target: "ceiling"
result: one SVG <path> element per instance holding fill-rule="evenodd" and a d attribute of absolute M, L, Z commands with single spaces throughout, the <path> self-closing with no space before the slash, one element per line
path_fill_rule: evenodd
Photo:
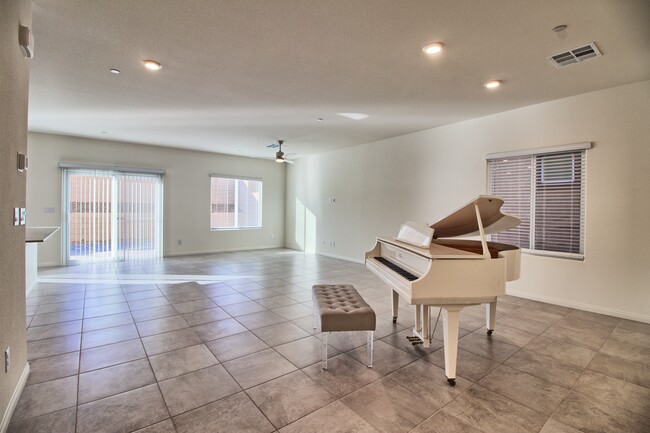
<path fill-rule="evenodd" d="M 275 150 L 265 147 L 278 139 L 286 139 L 285 151 L 304 156 L 383 139 L 604 88 L 650 79 L 650 2 L 646 0 L 503 0 L 496 2 L 473 0 L 350 0 L 346 1 L 270 0 L 34 0 L 32 29 L 35 39 L 35 57 L 31 60 L 29 130 L 33 131 L 157 145 L 255 157 L 273 157 Z M 558 69 L 547 60 L 548 56 L 595 41 L 603 56 Z M 442 41 L 446 46 L 440 55 L 428 58 L 420 49 L 429 41 Z M 164 66 L 156 73 L 143 68 L 142 59 L 155 59 Z M 504 82 L 498 90 L 487 90 L 482 83 L 495 78 Z M 364 113 L 370 116 L 360 121 L 343 117 L 336 113 Z M 553 27 L 566 24 L 566 31 L 554 34 Z M 118 76 L 109 72 L 110 67 L 122 71 Z"/>

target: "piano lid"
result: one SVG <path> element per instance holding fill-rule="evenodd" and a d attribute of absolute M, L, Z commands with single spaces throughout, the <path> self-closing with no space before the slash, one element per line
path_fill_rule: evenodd
<path fill-rule="evenodd" d="M 491 234 L 500 232 L 517 226 L 521 223 L 519 218 L 501 213 L 500 209 L 503 205 L 503 201 L 500 197 L 481 195 L 451 214 L 430 226 L 434 230 L 433 239 L 463 236 L 474 236 L 479 234 L 479 227 L 475 207 L 476 203 L 478 206 L 485 234 Z"/>

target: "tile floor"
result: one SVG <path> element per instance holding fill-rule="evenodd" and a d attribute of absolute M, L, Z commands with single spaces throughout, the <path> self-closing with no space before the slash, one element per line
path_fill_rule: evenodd
<path fill-rule="evenodd" d="M 286 250 L 269 250 L 162 259 L 142 262 L 77 266 L 42 270 L 39 285 L 27 298 L 28 354 L 31 372 L 8 432 L 100 433 L 105 432 L 177 433 L 222 432 L 527 432 L 650 432 L 650 325 L 508 296 L 499 298 L 497 328 L 490 339 L 483 329 L 483 309 L 479 306 L 466 308 L 461 315 L 457 387 L 446 385 L 440 326 L 430 348 L 414 347 L 405 338 L 413 321 L 411 306 L 403 305 L 397 325 L 391 324 L 388 288 L 360 264 Z M 353 283 L 378 314 L 374 369 L 365 367 L 364 333 L 338 333 L 331 336 L 329 371 L 320 369 L 320 336 L 312 330 L 311 286 L 316 283 Z"/>

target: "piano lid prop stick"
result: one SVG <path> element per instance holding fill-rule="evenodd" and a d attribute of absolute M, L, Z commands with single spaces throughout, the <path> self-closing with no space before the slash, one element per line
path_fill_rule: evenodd
<path fill-rule="evenodd" d="M 480 213 L 479 206 L 477 202 L 475 202 L 474 207 L 475 205 L 475 210 L 477 218 L 478 226 L 481 239 L 481 243 L 483 251 L 483 256 L 487 258 L 491 258 L 491 256 L 486 242 L 484 230 Z"/>

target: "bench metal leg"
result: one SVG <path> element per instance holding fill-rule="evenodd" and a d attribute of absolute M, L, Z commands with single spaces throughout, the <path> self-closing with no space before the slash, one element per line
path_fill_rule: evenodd
<path fill-rule="evenodd" d="M 329 332 L 325 332 L 324 334 L 323 343 L 323 369 L 327 371 L 328 351 L 328 338 Z"/>
<path fill-rule="evenodd" d="M 372 331 L 367 331 L 367 366 L 372 369 L 373 364 L 373 360 L 374 338 L 374 331 L 370 330 Z"/>

